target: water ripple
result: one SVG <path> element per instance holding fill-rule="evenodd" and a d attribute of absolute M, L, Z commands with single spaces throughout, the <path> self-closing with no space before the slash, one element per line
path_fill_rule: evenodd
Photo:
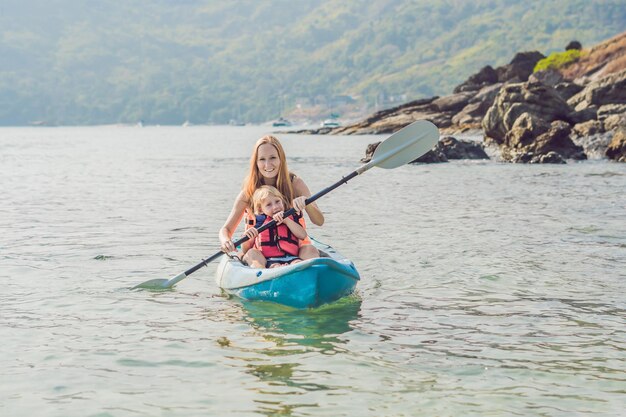
<path fill-rule="evenodd" d="M 330 415 L 334 416 L 465 415 L 620 415 L 626 390 L 626 301 L 626 230 L 624 226 L 626 166 L 597 161 L 561 166 L 520 166 L 490 162 L 408 166 L 390 170 L 372 170 L 318 201 L 328 218 L 322 229 L 310 224 L 310 232 L 352 258 L 362 275 L 357 295 L 318 310 L 302 311 L 267 304 L 242 302 L 223 295 L 214 282 L 215 265 L 201 269 L 169 292 L 129 291 L 137 283 L 153 278 L 171 277 L 218 250 L 217 233 L 239 189 L 253 142 L 265 132 L 263 127 L 240 128 L 146 129 L 103 127 L 99 128 L 1 129 L 0 190 L 4 197 L 0 207 L 0 338 L 0 364 L 3 370 L 0 409 L 9 416 L 31 416 L 50 409 L 63 416 L 116 415 Z M 356 168 L 366 145 L 377 137 L 283 136 L 291 170 L 304 177 L 313 192 L 324 188 Z"/>

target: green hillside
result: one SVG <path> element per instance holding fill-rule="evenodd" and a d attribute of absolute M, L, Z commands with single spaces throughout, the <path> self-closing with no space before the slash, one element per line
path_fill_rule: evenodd
<path fill-rule="evenodd" d="M 194 123 L 225 123 L 232 119 L 248 122 L 262 122 L 293 111 L 297 104 L 304 108 L 316 105 L 331 109 L 331 97 L 345 95 L 355 97 L 362 110 L 390 99 L 406 101 L 427 96 L 450 93 L 453 87 L 486 64 L 495 66 L 507 63 L 517 51 L 538 50 L 545 54 L 561 49 L 574 38 L 587 47 L 626 29 L 626 8 L 624 0 L 554 0 L 536 1 L 490 0 L 461 1 L 361 0 L 264 1 L 138 0 L 129 1 L 3 0 L 0 4 L 0 125 L 20 125 L 40 121 L 52 124 L 88 124 L 132 122 L 179 124 L 187 120 Z"/>

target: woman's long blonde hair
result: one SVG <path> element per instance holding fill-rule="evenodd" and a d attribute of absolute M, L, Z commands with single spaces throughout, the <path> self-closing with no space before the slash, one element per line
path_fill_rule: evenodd
<path fill-rule="evenodd" d="M 294 197 L 292 182 L 295 175 L 289 172 L 284 150 L 277 138 L 270 135 L 260 138 L 256 143 L 250 161 L 250 167 L 249 172 L 243 183 L 243 190 L 247 200 L 249 208 L 254 211 L 252 204 L 252 197 L 257 188 L 264 185 L 263 178 L 259 171 L 257 166 L 258 150 L 261 145 L 266 144 L 271 144 L 277 151 L 280 163 L 279 170 L 274 187 L 283 195 L 287 202 L 285 209 L 289 209 Z"/>

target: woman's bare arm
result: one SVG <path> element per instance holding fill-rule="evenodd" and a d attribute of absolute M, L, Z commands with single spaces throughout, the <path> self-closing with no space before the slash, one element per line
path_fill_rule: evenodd
<path fill-rule="evenodd" d="M 248 206 L 244 193 L 241 190 L 234 203 L 230 213 L 226 221 L 219 232 L 219 237 L 222 250 L 226 252 L 231 252 L 236 250 L 231 239 L 242 219 Z"/>
<path fill-rule="evenodd" d="M 324 216 L 322 212 L 318 207 L 316 201 L 306 206 L 305 210 L 310 218 L 311 222 L 319 226 L 322 226 L 324 222 Z M 311 192 L 305 182 L 301 178 L 297 177 L 293 181 L 294 196 L 295 194 L 296 198 L 301 197 L 307 198 L 311 196 Z"/>

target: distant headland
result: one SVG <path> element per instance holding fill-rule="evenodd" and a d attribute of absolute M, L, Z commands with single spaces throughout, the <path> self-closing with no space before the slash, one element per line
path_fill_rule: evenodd
<path fill-rule="evenodd" d="M 504 161 L 528 163 L 564 163 L 566 159 L 582 160 L 592 155 L 626 163 L 626 31 L 606 41 L 587 49 L 576 41 L 570 42 L 563 52 L 556 52 L 547 57 L 537 51 L 517 53 L 509 64 L 495 68 L 487 65 L 454 88 L 452 94 L 413 101 L 375 113 L 359 122 L 341 127 L 325 127 L 297 132 L 315 134 L 376 134 L 391 133 L 416 120 L 427 119 L 436 124 L 443 134 L 452 135 L 471 132 L 484 137 L 483 146 L 497 146 Z M 424 161 L 434 162 L 446 159 L 446 145 L 440 145 L 440 157 L 427 156 Z M 459 143 L 451 138 L 446 142 L 458 147 Z"/>

